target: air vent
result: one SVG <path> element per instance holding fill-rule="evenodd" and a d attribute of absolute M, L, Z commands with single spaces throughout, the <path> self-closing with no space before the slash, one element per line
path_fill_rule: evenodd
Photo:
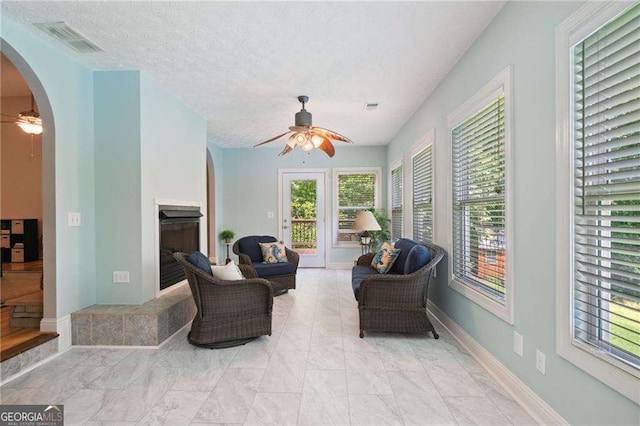
<path fill-rule="evenodd" d="M 368 111 L 372 111 L 377 109 L 379 107 L 379 103 L 365 103 L 364 108 L 364 110 Z"/>
<path fill-rule="evenodd" d="M 82 53 L 89 53 L 102 51 L 103 50 L 90 41 L 80 33 L 63 22 L 51 22 L 47 23 L 39 23 L 33 24 L 37 27 L 53 38 L 66 45 L 76 51 Z"/>

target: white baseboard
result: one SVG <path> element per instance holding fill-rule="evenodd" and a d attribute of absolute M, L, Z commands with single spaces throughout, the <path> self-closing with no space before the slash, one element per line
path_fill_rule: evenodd
<path fill-rule="evenodd" d="M 326 269 L 346 269 L 351 270 L 354 265 L 353 262 L 329 262 L 331 263 L 327 263 Z"/>
<path fill-rule="evenodd" d="M 438 321 L 501 386 L 525 409 L 532 418 L 542 425 L 568 425 L 567 421 L 563 418 L 551 407 L 514 374 L 461 327 L 429 300 L 427 307 L 432 317 Z"/>
<path fill-rule="evenodd" d="M 55 333 L 59 333 L 58 342 L 58 351 L 63 352 L 71 347 L 72 335 L 70 315 L 68 315 L 58 319 L 54 318 L 43 318 L 41 321 L 40 328 L 41 332 Z"/>

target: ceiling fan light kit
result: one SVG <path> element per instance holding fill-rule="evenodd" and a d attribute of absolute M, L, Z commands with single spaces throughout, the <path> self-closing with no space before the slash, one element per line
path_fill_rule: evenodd
<path fill-rule="evenodd" d="M 25 133 L 32 135 L 39 135 L 43 133 L 42 121 L 40 117 L 39 113 L 34 110 L 34 98 L 31 94 L 31 111 L 26 111 L 20 112 L 17 119 L 13 117 L 2 114 L 3 116 L 11 119 L 12 121 L 2 123 L 13 123 L 20 127 Z"/>
<path fill-rule="evenodd" d="M 312 114 L 305 109 L 305 105 L 309 100 L 308 96 L 298 96 L 298 100 L 302 105 L 302 110 L 295 114 L 295 125 L 289 127 L 289 131 L 254 146 L 255 147 L 263 145 L 277 140 L 287 135 L 291 134 L 288 139 L 283 150 L 279 155 L 284 156 L 298 147 L 305 152 L 309 152 L 315 149 L 320 149 L 330 157 L 335 156 L 335 149 L 330 140 L 335 140 L 350 143 L 354 143 L 344 136 L 330 130 L 319 127 L 312 126 Z"/>

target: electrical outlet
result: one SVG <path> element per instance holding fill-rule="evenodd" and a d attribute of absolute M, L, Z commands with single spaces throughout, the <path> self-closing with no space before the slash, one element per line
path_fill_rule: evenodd
<path fill-rule="evenodd" d="M 270 211 L 268 212 L 267 213 L 267 218 L 272 219 L 274 218 L 274 212 Z"/>
<path fill-rule="evenodd" d="M 128 283 L 130 282 L 130 278 L 129 271 L 113 271 L 113 282 L 116 283 Z"/>
<path fill-rule="evenodd" d="M 518 356 L 523 357 L 523 336 L 515 331 L 513 333 L 513 350 Z"/>
<path fill-rule="evenodd" d="M 69 212 L 68 215 L 68 226 L 71 227 L 80 227 L 81 225 L 81 213 L 79 212 Z"/>
<path fill-rule="evenodd" d="M 539 372 L 544 375 L 545 374 L 546 366 L 546 357 L 544 353 L 537 349 L 536 350 L 536 367 Z"/>

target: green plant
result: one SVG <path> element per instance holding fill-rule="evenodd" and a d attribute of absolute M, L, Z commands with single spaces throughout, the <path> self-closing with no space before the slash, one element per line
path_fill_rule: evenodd
<path fill-rule="evenodd" d="M 220 240 L 231 240 L 234 238 L 235 234 L 233 231 L 229 230 L 224 230 L 220 232 L 219 236 Z"/>
<path fill-rule="evenodd" d="M 371 246 L 372 250 L 376 250 L 380 248 L 384 242 L 390 241 L 390 237 L 389 226 L 391 221 L 388 217 L 384 209 L 375 210 L 374 208 L 369 209 L 373 214 L 381 229 L 380 231 L 370 231 L 369 233 L 372 238 Z"/>

